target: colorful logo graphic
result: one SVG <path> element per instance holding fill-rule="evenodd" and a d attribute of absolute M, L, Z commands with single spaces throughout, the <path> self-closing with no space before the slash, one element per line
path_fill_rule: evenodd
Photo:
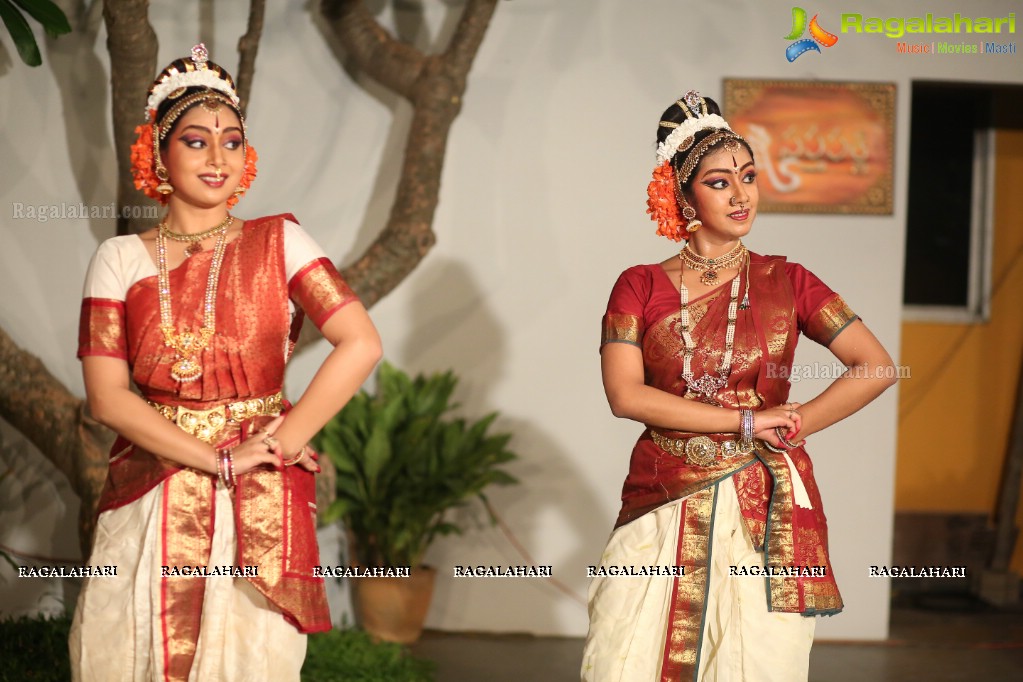
<path fill-rule="evenodd" d="M 826 47 L 833 47 L 838 41 L 838 37 L 820 27 L 817 21 L 819 15 L 814 15 L 808 27 L 811 38 L 799 39 L 807 29 L 807 12 L 800 7 L 792 7 L 792 30 L 784 39 L 789 40 L 796 40 L 785 49 L 786 58 L 789 62 L 793 62 L 800 56 L 809 51 L 821 52 L 819 45 Z"/>

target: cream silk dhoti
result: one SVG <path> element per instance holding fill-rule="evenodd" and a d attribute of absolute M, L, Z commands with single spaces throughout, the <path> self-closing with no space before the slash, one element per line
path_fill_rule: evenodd
<path fill-rule="evenodd" d="M 710 569 L 699 654 L 697 680 L 711 682 L 792 682 L 806 679 L 816 619 L 796 613 L 768 612 L 766 578 L 730 575 L 730 566 L 763 568 L 764 554 L 755 550 L 741 518 L 733 481 L 729 478 L 717 484 L 710 537 L 695 540 L 709 543 Z M 592 579 L 589 591 L 590 627 L 584 650 L 581 679 L 585 682 L 659 682 L 665 653 L 668 613 L 674 578 L 655 576 L 599 576 Z M 674 566 L 684 499 L 671 502 L 613 531 L 602 559 L 602 566 Z M 688 575 L 678 578 L 680 594 L 686 589 Z"/>
<path fill-rule="evenodd" d="M 170 680 L 164 671 L 168 648 L 174 646 L 172 633 L 167 633 L 161 615 L 161 507 L 165 481 L 134 502 L 102 513 L 97 524 L 95 548 L 89 565 L 117 566 L 117 577 L 87 578 L 71 626 L 70 645 L 73 680 L 83 682 L 145 682 Z M 187 679 L 191 682 L 298 682 L 306 650 L 306 635 L 299 633 L 246 579 L 238 577 L 181 577 L 162 580 L 207 580 L 205 595 L 196 608 L 202 610 L 201 625 L 194 660 Z M 232 502 L 229 491 L 219 485 L 216 495 L 214 531 L 208 567 L 233 566 L 236 562 L 236 536 Z"/>

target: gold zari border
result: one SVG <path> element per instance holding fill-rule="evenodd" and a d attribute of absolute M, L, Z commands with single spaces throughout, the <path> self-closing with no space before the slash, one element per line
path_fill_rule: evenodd
<path fill-rule="evenodd" d="M 640 345 L 640 331 L 639 318 L 634 315 L 615 313 L 607 313 L 604 317 L 602 326 L 601 345 L 613 342 L 623 342 L 636 345 Z"/>
<path fill-rule="evenodd" d="M 214 489 L 208 476 L 189 470 L 182 470 L 164 481 L 161 515 L 162 537 L 162 566 L 196 565 L 203 557 L 209 557 L 212 545 L 214 502 Z M 206 581 L 201 579 L 185 579 L 161 576 L 159 602 L 162 646 L 163 670 L 160 679 L 177 680 L 188 679 L 196 651 L 202 617 L 202 610 Z"/>
<path fill-rule="evenodd" d="M 825 346 L 829 345 L 842 330 L 858 317 L 848 306 L 842 298 L 837 294 L 808 319 L 805 335 L 809 338 Z"/>
<path fill-rule="evenodd" d="M 127 359 L 127 345 L 125 329 L 125 311 L 123 302 L 110 299 L 84 298 L 81 305 L 79 328 L 79 345 L 77 354 L 79 358 L 96 355 Z"/>
<path fill-rule="evenodd" d="M 307 265 L 294 276 L 289 286 L 290 296 L 303 310 L 317 327 L 321 328 L 332 314 L 349 303 L 358 300 L 357 296 L 344 280 L 329 259 L 321 258 Z"/>
<path fill-rule="evenodd" d="M 765 534 L 765 566 L 790 566 L 795 564 L 793 487 L 788 466 L 784 455 L 762 450 L 757 452 L 758 459 L 766 466 L 773 480 L 773 487 Z M 769 610 L 776 611 L 799 612 L 799 597 L 796 578 L 774 578 L 769 579 Z"/>
<path fill-rule="evenodd" d="M 685 575 L 674 578 L 671 600 L 669 604 L 668 621 L 663 662 L 661 667 L 660 682 L 695 679 L 697 669 L 710 564 L 709 540 L 711 534 L 713 515 L 717 489 L 716 485 L 696 492 L 683 502 L 676 565 L 685 566 Z"/>

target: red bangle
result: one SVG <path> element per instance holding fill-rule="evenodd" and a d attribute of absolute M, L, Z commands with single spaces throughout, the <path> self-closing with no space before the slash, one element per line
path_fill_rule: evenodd
<path fill-rule="evenodd" d="M 305 446 L 292 458 L 286 460 L 282 459 L 283 466 L 291 466 L 297 464 L 305 457 L 306 453 L 306 448 Z"/>
<path fill-rule="evenodd" d="M 775 428 L 775 433 L 779 440 L 786 449 L 792 449 L 796 448 L 801 445 L 790 441 L 785 437 L 783 427 L 780 426 Z"/>
<path fill-rule="evenodd" d="M 233 458 L 233 454 L 231 448 L 225 448 L 216 450 L 218 480 L 227 488 L 233 488 L 235 484 Z"/>

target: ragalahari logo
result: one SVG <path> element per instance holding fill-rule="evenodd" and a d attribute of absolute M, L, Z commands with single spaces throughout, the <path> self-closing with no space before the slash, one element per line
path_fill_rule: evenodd
<path fill-rule="evenodd" d="M 832 47 L 839 41 L 837 36 L 824 30 L 818 23 L 818 15 L 814 15 L 810 21 L 808 28 L 811 38 L 800 38 L 807 29 L 807 12 L 799 7 L 792 7 L 792 30 L 784 39 L 797 41 L 786 47 L 785 54 L 788 61 L 793 62 L 800 56 L 809 51 L 821 52 L 819 45 L 826 47 Z"/>

